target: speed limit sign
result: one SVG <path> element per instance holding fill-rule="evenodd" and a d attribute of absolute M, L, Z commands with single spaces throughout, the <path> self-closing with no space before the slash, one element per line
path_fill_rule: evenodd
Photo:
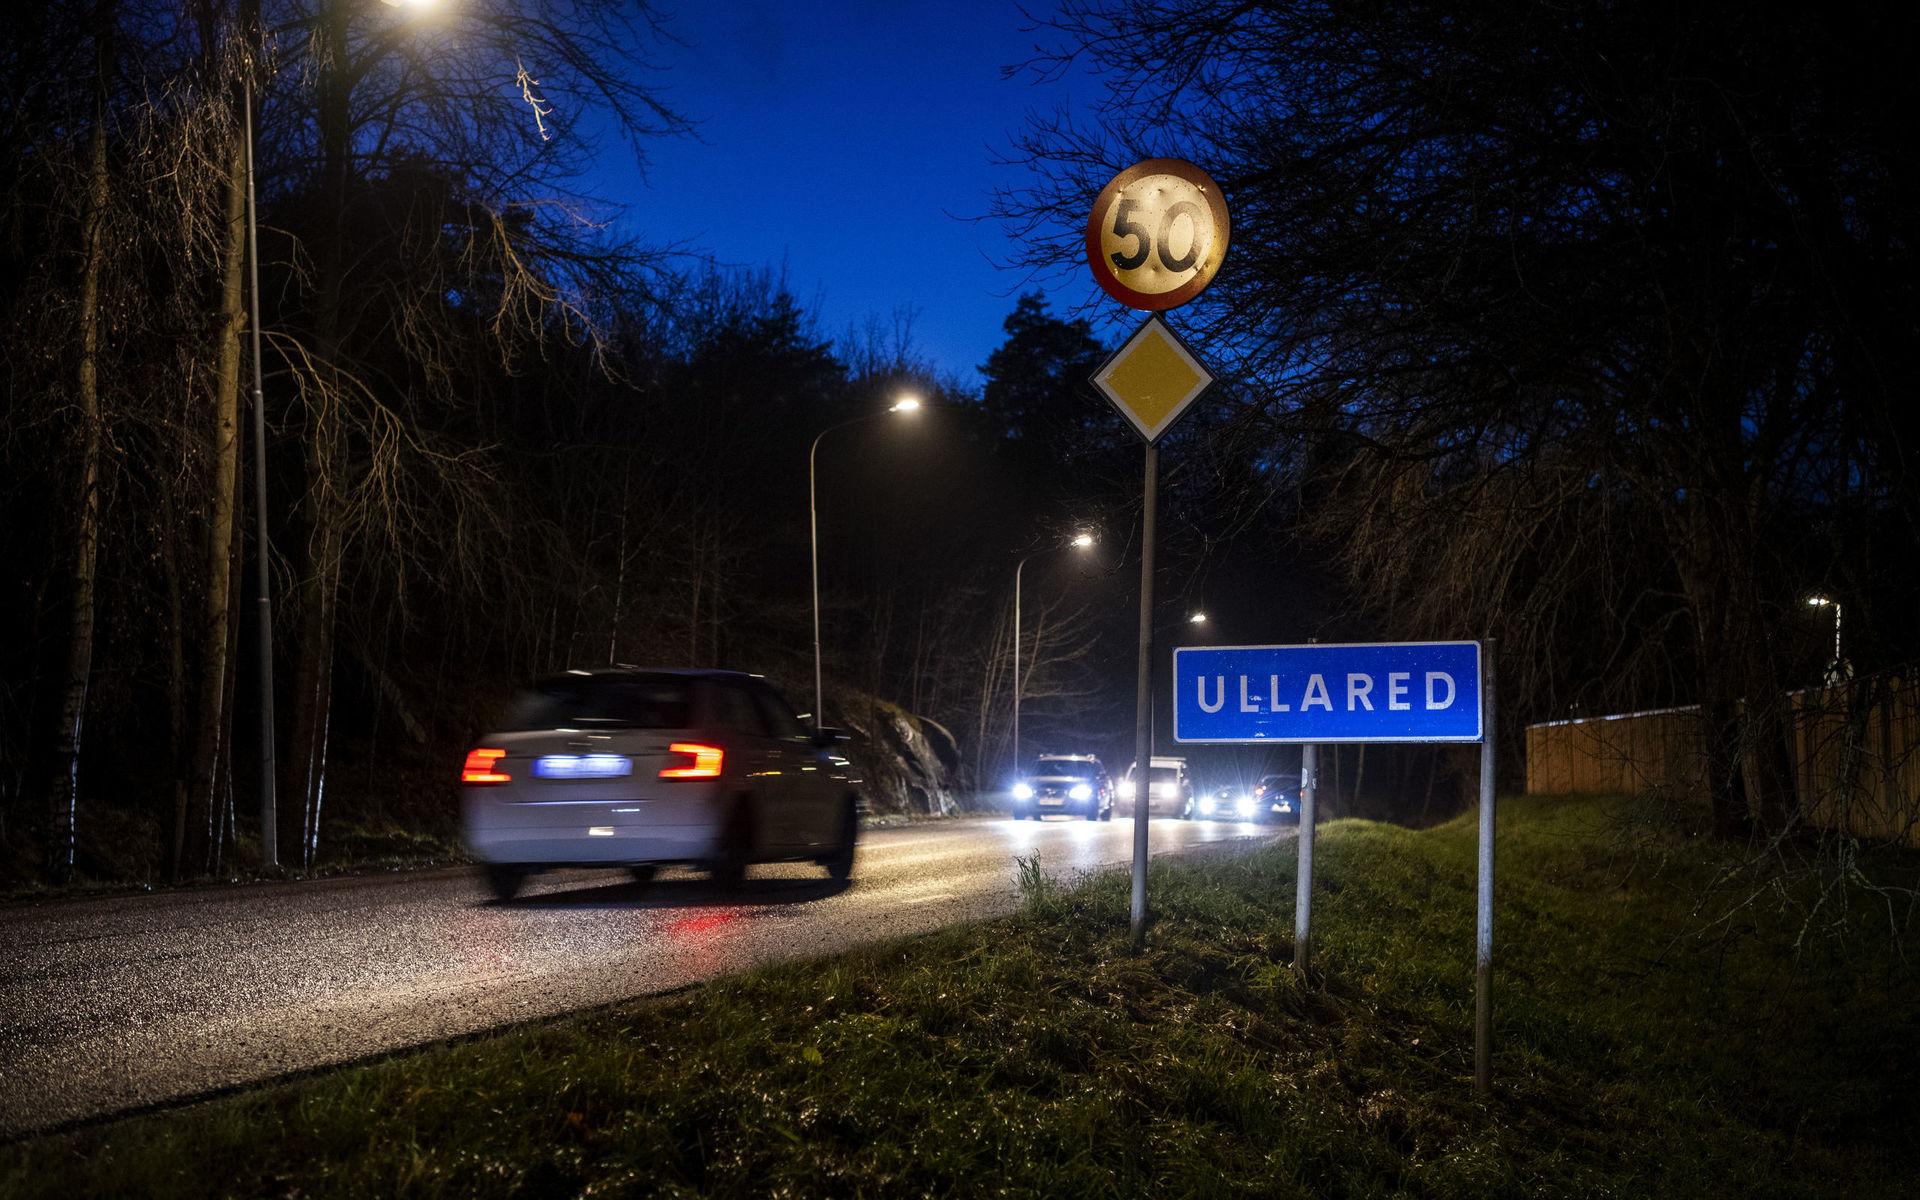
<path fill-rule="evenodd" d="M 1152 311 L 1170 310 L 1190 301 L 1208 286 L 1224 257 L 1229 239 L 1229 218 L 1224 196 L 1216 183 L 1199 167 L 1180 159 L 1159 158 L 1142 161 L 1116 175 L 1100 193 L 1093 206 L 1085 233 L 1088 258 L 1097 282 L 1110 295 L 1131 308 Z"/>

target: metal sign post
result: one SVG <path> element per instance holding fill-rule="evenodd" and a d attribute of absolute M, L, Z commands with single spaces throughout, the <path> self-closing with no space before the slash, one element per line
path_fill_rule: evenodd
<path fill-rule="evenodd" d="M 1142 161 L 1114 176 L 1094 200 L 1086 228 L 1086 253 L 1094 278 L 1107 293 L 1128 307 L 1156 314 L 1189 302 L 1209 285 L 1224 259 L 1231 229 L 1227 208 L 1219 187 L 1203 170 L 1183 160 L 1158 158 Z M 1144 935 L 1146 914 L 1145 887 L 1152 785 L 1152 640 L 1154 551 L 1157 498 L 1157 441 L 1212 382 L 1212 376 L 1179 337 L 1157 315 L 1149 317 L 1092 378 L 1093 383 L 1138 432 L 1145 443 L 1134 777 L 1135 818 L 1130 930 L 1136 946 Z"/>
<path fill-rule="evenodd" d="M 1317 747 L 1311 743 L 1302 747 L 1302 779 L 1301 807 L 1298 815 L 1296 909 L 1296 946 L 1293 966 L 1296 973 L 1304 979 L 1310 967 L 1312 879 L 1316 812 L 1317 775 Z"/>
<path fill-rule="evenodd" d="M 1136 946 L 1143 939 L 1146 914 L 1146 884 L 1152 775 L 1152 705 L 1151 688 L 1154 549 L 1157 508 L 1157 446 L 1149 440 L 1144 451 L 1143 526 L 1136 698 L 1133 853 L 1131 871 L 1130 936 Z"/>
<path fill-rule="evenodd" d="M 1491 1003 L 1496 753 L 1496 704 L 1493 659 L 1494 641 L 1488 638 L 1481 659 L 1481 684 L 1483 736 L 1480 757 L 1476 934 L 1475 1091 L 1487 1095 L 1491 1085 Z"/>

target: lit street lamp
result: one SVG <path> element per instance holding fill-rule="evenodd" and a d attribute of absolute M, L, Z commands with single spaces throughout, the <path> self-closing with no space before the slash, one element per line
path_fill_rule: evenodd
<path fill-rule="evenodd" d="M 1189 615 L 1188 619 L 1188 623 L 1196 625 L 1203 625 L 1208 621 L 1208 617 L 1206 613 L 1202 611 L 1197 611 Z"/>
<path fill-rule="evenodd" d="M 1013 644 L 1013 697 L 1012 756 L 1015 769 L 1020 770 L 1020 706 L 1023 684 L 1020 659 L 1022 614 L 1021 609 L 1021 579 L 1025 562 L 1041 552 L 1062 547 L 1049 547 L 1031 552 L 1020 560 L 1016 567 L 1015 586 L 1015 622 Z M 1081 533 L 1071 539 L 1065 546 L 1081 550 L 1090 549 L 1096 542 L 1090 533 Z"/>
<path fill-rule="evenodd" d="M 1842 617 L 1843 607 L 1840 602 L 1824 595 L 1817 594 L 1807 598 L 1806 602 L 1808 606 L 1816 608 L 1832 607 L 1834 616 L 1834 640 L 1833 659 L 1827 673 L 1827 684 L 1831 686 L 1840 682 L 1845 678 L 1842 650 Z"/>
<path fill-rule="evenodd" d="M 870 413 L 830 426 L 814 438 L 809 453 L 809 500 L 815 702 L 813 713 L 813 724 L 816 732 L 823 727 L 823 710 L 822 653 L 818 560 L 818 532 L 816 490 L 816 464 L 818 445 L 829 433 L 893 413 L 913 413 L 923 406 L 921 400 L 912 394 L 903 394 L 883 413 Z"/>
<path fill-rule="evenodd" d="M 254 76 L 263 34 L 257 25 L 249 34 L 248 59 L 242 72 L 246 247 L 249 288 L 249 332 L 252 381 L 254 487 L 257 527 L 257 563 L 256 600 L 259 630 L 260 808 L 262 867 L 278 867 L 272 613 L 270 590 L 270 546 L 267 517 L 266 458 L 255 171 Z M 417 11 L 430 7 L 438 0 L 383 0 L 388 6 Z"/>

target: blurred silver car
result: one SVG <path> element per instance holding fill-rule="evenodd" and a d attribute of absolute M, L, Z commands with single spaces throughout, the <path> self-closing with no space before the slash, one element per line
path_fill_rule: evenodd
<path fill-rule="evenodd" d="M 806 728 L 782 695 L 759 676 L 723 671 L 615 669 L 569 672 L 537 681 L 518 692 L 501 722 L 469 751 L 462 772 L 462 837 L 471 855 L 484 864 L 495 895 L 510 899 L 533 871 L 560 866 L 626 866 L 643 882 L 663 863 L 705 866 L 720 883 L 738 886 L 749 863 L 815 861 L 842 882 L 851 874 L 858 832 L 860 779 L 839 746 L 845 735 Z"/>

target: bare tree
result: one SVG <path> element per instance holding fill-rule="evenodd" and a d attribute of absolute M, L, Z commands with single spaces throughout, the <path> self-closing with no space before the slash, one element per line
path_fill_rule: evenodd
<path fill-rule="evenodd" d="M 58 728 L 57 777 L 49 791 L 49 872 L 57 880 L 64 880 L 74 869 L 81 745 L 94 646 L 95 588 L 100 529 L 103 416 L 99 385 L 102 316 L 101 307 L 102 276 L 107 255 L 109 95 L 113 65 L 112 36 L 118 17 L 113 0 L 97 0 L 93 20 L 96 57 L 94 97 L 78 225 L 81 261 L 77 315 L 79 348 L 74 370 L 74 399 L 79 411 L 79 451 L 75 487 L 67 658 Z"/>
<path fill-rule="evenodd" d="M 1738 835 L 1752 816 L 1778 829 L 1794 805 L 1779 696 L 1792 661 L 1777 634 L 1827 548 L 1809 534 L 1839 502 L 1916 516 L 1892 411 L 1915 352 L 1909 336 L 1912 207 L 1899 199 L 1912 157 L 1889 115 L 1909 105 L 1905 72 L 1886 48 L 1913 40 L 1914 15 L 1880 10 L 1857 21 L 1802 9 L 1754 20 L 1711 5 L 1520 4 L 1494 10 L 1301 3 L 1227 7 L 1193 1 L 1069 4 L 1057 22 L 1065 46 L 1041 70 L 1083 57 L 1115 83 L 1097 125 L 1043 120 L 1016 147 L 1038 165 L 1031 186 L 1003 194 L 999 207 L 1041 271 L 1078 256 L 1085 200 L 1111 171 L 1149 153 L 1184 153 L 1219 177 L 1235 209 L 1234 257 L 1188 321 L 1265 401 L 1236 427 L 1246 457 L 1264 455 L 1364 595 L 1408 633 L 1500 634 L 1527 688 L 1517 712 L 1603 675 L 1620 691 L 1664 676 L 1708 713 L 1704 754 L 1720 829 Z"/>

